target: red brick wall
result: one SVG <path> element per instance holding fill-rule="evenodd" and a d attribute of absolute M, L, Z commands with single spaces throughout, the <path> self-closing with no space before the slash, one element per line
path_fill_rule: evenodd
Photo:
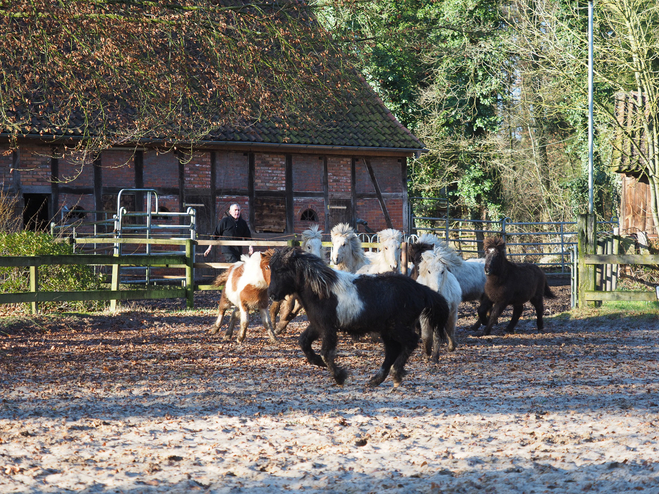
<path fill-rule="evenodd" d="M 386 221 L 378 200 L 374 198 L 357 199 L 356 210 L 356 217 L 366 220 L 370 229 L 378 231 L 388 228 Z M 390 199 L 386 198 L 385 203 L 394 229 L 403 230 L 403 203 L 402 199 Z"/>
<path fill-rule="evenodd" d="M 93 176 L 93 161 L 90 161 L 82 165 L 76 161 L 71 161 L 65 157 L 58 159 L 59 178 L 61 183 L 72 186 L 83 187 L 93 187 L 94 183 Z"/>
<path fill-rule="evenodd" d="M 324 162 L 323 158 L 315 155 L 292 155 L 293 191 L 323 192 L 323 166 Z"/>
<path fill-rule="evenodd" d="M 273 154 L 255 154 L 255 171 L 254 184 L 255 190 L 280 191 L 284 191 L 286 187 L 285 173 L 286 169 L 286 160 L 285 155 Z"/>
<path fill-rule="evenodd" d="M 318 219 L 317 223 L 321 229 L 324 229 L 325 221 L 325 216 L 324 199 L 320 198 L 294 198 L 294 233 L 300 233 L 308 228 L 315 223 L 314 222 L 304 221 L 300 220 L 302 212 L 308 209 L 312 209 L 316 212 Z"/>
<path fill-rule="evenodd" d="M 186 191 L 190 191 L 190 189 L 204 189 L 209 190 L 211 185 L 211 175 L 210 152 L 197 152 L 192 155 L 192 157 L 186 156 L 184 165 L 185 169 L 184 174 L 185 185 Z"/>
<path fill-rule="evenodd" d="M 385 158 L 377 157 L 370 160 L 373 171 L 382 193 L 399 193 L 403 191 L 401 164 L 396 158 Z M 356 189 L 357 193 L 374 193 L 375 191 L 370 175 L 364 161 L 357 159 L 355 172 L 356 178 Z"/>
<path fill-rule="evenodd" d="M 328 188 L 330 197 L 338 197 L 349 198 L 351 195 L 351 158 L 345 157 L 330 156 L 328 159 Z"/>
<path fill-rule="evenodd" d="M 18 167 L 20 174 L 20 182 L 23 187 L 40 186 L 47 186 L 51 185 L 51 151 L 49 147 L 38 146 L 36 145 L 28 144 L 24 146 L 21 146 Z"/>
<path fill-rule="evenodd" d="M 101 157 L 102 181 L 104 187 L 135 188 L 134 154 L 129 151 L 116 151 L 112 150 L 103 152 Z"/>
<path fill-rule="evenodd" d="M 178 179 L 179 175 L 178 170 L 179 162 L 177 156 L 173 153 L 162 154 L 155 151 L 144 151 L 143 158 L 143 176 L 145 188 L 155 188 L 170 187 L 179 188 L 179 183 Z"/>
<path fill-rule="evenodd" d="M 216 154 L 216 187 L 219 194 L 224 189 L 247 189 L 248 184 L 249 164 L 249 159 L 247 153 L 239 152 L 226 152 L 218 151 Z"/>
<path fill-rule="evenodd" d="M 243 210 L 243 218 L 250 218 L 247 196 L 222 195 L 223 191 L 248 190 L 249 158 L 246 152 L 229 152 L 218 150 L 216 154 L 217 172 L 216 188 L 218 193 L 216 200 L 217 214 L 221 217 L 232 202 L 238 202 Z M 374 157 L 371 162 L 395 228 L 403 229 L 402 198 L 389 198 L 390 194 L 401 194 L 405 185 L 401 180 L 401 164 L 398 158 Z M 50 186 L 51 146 L 28 143 L 20 147 L 21 186 Z M 173 153 L 158 153 L 154 150 L 145 150 L 144 155 L 144 187 L 178 189 L 179 165 L 177 156 Z M 131 151 L 107 151 L 101 156 L 103 187 L 135 188 L 134 158 Z M 323 192 L 323 159 L 316 154 L 292 155 L 293 187 L 295 193 L 311 192 L 318 194 Z M 282 154 L 255 153 L 255 186 L 256 191 L 275 190 L 281 192 L 285 190 L 286 157 Z M 327 156 L 329 198 L 348 199 L 352 196 L 351 183 L 351 158 L 343 156 Z M 198 151 L 184 164 L 186 193 L 210 189 L 210 151 Z M 93 187 L 93 166 L 91 162 L 81 167 L 62 157 L 59 161 L 60 178 L 74 179 L 65 185 L 73 187 Z M 306 209 L 311 208 L 318 214 L 318 224 L 324 227 L 326 210 L 323 197 L 294 198 L 294 231 L 299 233 L 310 226 L 308 222 L 301 222 L 300 215 Z M 368 220 L 369 227 L 377 231 L 387 227 L 377 198 L 358 199 L 354 216 Z M 63 205 L 70 207 L 78 205 L 88 210 L 94 210 L 93 195 L 61 194 L 59 204 L 54 206 L 56 211 Z M 10 173 L 12 153 L 5 144 L 0 150 L 0 179 L 5 188 L 12 186 L 14 174 Z M 374 189 L 364 162 L 359 159 L 356 163 L 356 193 L 374 194 Z M 178 195 L 164 196 L 160 195 L 160 205 L 172 211 L 179 211 Z"/>

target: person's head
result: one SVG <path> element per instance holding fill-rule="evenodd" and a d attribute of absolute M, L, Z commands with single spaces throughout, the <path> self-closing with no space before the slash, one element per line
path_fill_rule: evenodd
<path fill-rule="evenodd" d="M 231 204 L 229 209 L 229 213 L 234 219 L 238 219 L 239 218 L 241 213 L 241 209 L 239 205 L 237 203 Z"/>

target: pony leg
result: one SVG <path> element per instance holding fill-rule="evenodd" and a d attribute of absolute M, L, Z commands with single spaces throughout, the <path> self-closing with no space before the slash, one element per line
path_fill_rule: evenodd
<path fill-rule="evenodd" d="M 275 334 L 279 335 L 284 333 L 287 326 L 292 319 L 296 317 L 301 309 L 301 305 L 294 296 L 287 296 L 281 304 L 279 316 L 280 316 L 279 322 L 276 327 Z"/>
<path fill-rule="evenodd" d="M 544 301 L 542 297 L 540 297 L 539 300 L 531 300 L 531 302 L 534 306 L 536 311 L 537 325 L 538 331 L 544 333 L 543 315 L 544 313 Z"/>
<path fill-rule="evenodd" d="M 343 385 L 348 374 L 346 370 L 338 366 L 335 362 L 337 341 L 338 341 L 336 331 L 332 330 L 325 330 L 321 350 L 321 355 L 330 373 L 338 385 Z"/>
<path fill-rule="evenodd" d="M 382 383 L 388 375 L 392 366 L 402 351 L 402 347 L 400 343 L 387 336 L 382 336 L 385 349 L 385 358 L 379 370 L 368 382 L 368 386 L 375 387 Z"/>
<path fill-rule="evenodd" d="M 449 317 L 445 330 L 445 335 L 449 351 L 451 352 L 455 350 L 456 346 L 455 339 L 455 328 L 457 323 L 458 313 L 457 308 L 449 313 Z M 441 334 L 434 334 L 432 359 L 435 363 L 439 361 L 439 354 L 441 339 Z"/>
<path fill-rule="evenodd" d="M 480 299 L 480 304 L 477 310 L 477 314 L 478 316 L 477 320 L 474 324 L 470 329 L 472 331 L 477 331 L 481 325 L 486 326 L 488 323 L 488 312 L 491 310 L 493 303 L 483 294 Z"/>
<path fill-rule="evenodd" d="M 233 331 L 235 326 L 238 308 L 236 307 L 235 306 L 230 316 L 227 331 L 224 338 L 225 341 L 230 341 L 233 335 Z"/>
<path fill-rule="evenodd" d="M 419 321 L 421 329 L 421 335 L 422 343 L 424 351 L 427 356 L 432 356 L 432 351 L 434 336 L 434 331 L 427 318 L 421 317 Z"/>
<path fill-rule="evenodd" d="M 514 333 L 514 329 L 524 309 L 523 304 L 517 304 L 513 306 L 513 313 L 510 321 L 505 330 L 508 333 Z"/>
<path fill-rule="evenodd" d="M 307 359 L 310 364 L 322 367 L 326 367 L 326 365 L 322 358 L 313 351 L 312 347 L 312 343 L 320 337 L 320 332 L 311 323 L 304 332 L 301 333 L 298 340 L 301 348 Z"/>
<path fill-rule="evenodd" d="M 225 313 L 227 309 L 221 309 L 218 311 L 218 315 L 214 324 L 209 331 L 209 334 L 216 334 L 220 330 Z"/>
<path fill-rule="evenodd" d="M 214 324 L 208 333 L 212 334 L 216 334 L 220 330 L 225 313 L 230 308 L 232 304 L 225 298 L 223 293 L 221 297 L 220 301 L 218 305 L 218 315 Z"/>
<path fill-rule="evenodd" d="M 273 301 L 270 306 L 269 313 L 272 324 L 276 324 L 277 319 L 277 315 L 279 314 L 282 302 L 283 301 Z"/>
<path fill-rule="evenodd" d="M 277 339 L 273 330 L 272 324 L 269 313 L 266 306 L 260 310 L 262 322 L 268 333 L 269 338 L 272 343 L 276 343 Z"/>
<path fill-rule="evenodd" d="M 487 325 L 482 335 L 489 335 L 493 326 L 497 323 L 499 317 L 505 308 L 506 306 L 502 304 L 494 304 L 491 310 L 490 317 Z"/>
<path fill-rule="evenodd" d="M 242 343 L 246 336 L 246 331 L 249 324 L 249 309 L 244 306 L 240 308 L 240 330 L 237 339 L 238 343 Z"/>
<path fill-rule="evenodd" d="M 398 387 L 401 383 L 403 378 L 406 374 L 404 367 L 410 356 L 416 348 L 418 344 L 418 337 L 416 333 L 406 334 L 407 338 L 401 343 L 401 350 L 392 367 L 391 373 L 394 387 Z"/>

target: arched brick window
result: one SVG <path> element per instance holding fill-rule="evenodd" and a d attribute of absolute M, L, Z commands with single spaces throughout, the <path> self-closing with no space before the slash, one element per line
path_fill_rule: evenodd
<path fill-rule="evenodd" d="M 318 216 L 316 212 L 312 209 L 305 209 L 301 214 L 301 218 L 300 216 L 301 221 L 319 222 L 318 221 Z"/>

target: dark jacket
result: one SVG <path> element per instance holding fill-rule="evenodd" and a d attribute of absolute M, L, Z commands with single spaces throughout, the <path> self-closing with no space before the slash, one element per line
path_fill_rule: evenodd
<path fill-rule="evenodd" d="M 212 235 L 217 238 L 221 237 L 224 239 L 240 239 L 251 238 L 251 233 L 245 220 L 240 217 L 236 220 L 231 216 L 227 214 L 220 221 L 217 225 L 215 230 Z M 221 250 L 223 254 L 232 256 L 234 259 L 239 260 L 243 250 L 241 246 L 222 246 Z"/>

